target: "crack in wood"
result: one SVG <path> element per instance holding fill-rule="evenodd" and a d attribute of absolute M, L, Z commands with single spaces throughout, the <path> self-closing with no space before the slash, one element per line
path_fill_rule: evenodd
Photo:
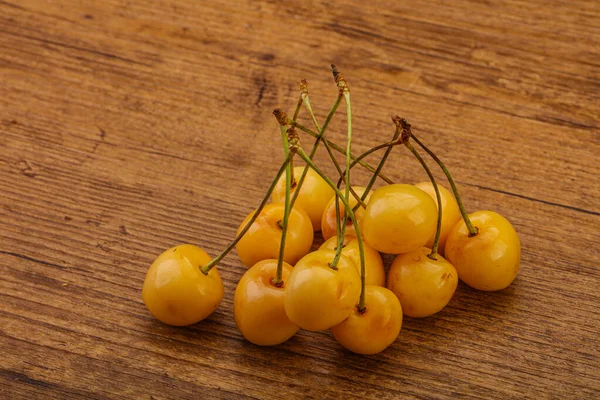
<path fill-rule="evenodd" d="M 455 181 L 463 185 L 469 186 L 476 187 L 480 189 L 511 196 L 551 206 L 559 207 L 573 211 L 580 212 L 596 216 L 600 216 L 600 212 L 577 207 L 558 203 L 540 199 L 503 190 L 493 188 L 471 183 Z"/>
<path fill-rule="evenodd" d="M 38 259 L 18 253 L 12 252 L 10 251 L 0 250 L 0 254 L 3 254 L 11 256 L 29 261 L 48 266 L 56 268 L 63 270 L 67 269 L 68 267 L 61 265 L 42 260 Z"/>

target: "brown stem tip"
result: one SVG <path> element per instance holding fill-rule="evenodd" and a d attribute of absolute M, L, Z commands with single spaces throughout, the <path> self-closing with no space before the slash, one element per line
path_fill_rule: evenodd
<path fill-rule="evenodd" d="M 336 66 L 332 63 L 331 66 L 334 78 L 339 90 L 339 95 L 340 97 L 349 92 L 349 89 L 346 81 L 340 73 Z"/>
<path fill-rule="evenodd" d="M 301 93 L 304 95 L 308 95 L 308 84 L 306 79 L 301 79 L 300 83 L 299 84 Z"/>
<path fill-rule="evenodd" d="M 410 138 L 412 134 L 411 125 L 405 118 L 398 116 L 394 116 L 396 117 L 392 117 L 392 120 L 396 126 L 398 128 L 402 129 L 402 131 L 399 140 L 402 143 L 407 143 Z"/>
<path fill-rule="evenodd" d="M 281 126 L 286 126 L 289 119 L 289 118 L 286 112 L 281 109 L 278 108 L 274 110 L 273 113 L 276 118 L 278 122 Z"/>
<path fill-rule="evenodd" d="M 331 66 L 334 78 L 339 90 L 339 94 L 341 97 L 344 93 L 349 91 L 349 89 L 347 83 L 340 73 L 336 66 L 332 63 Z"/>
<path fill-rule="evenodd" d="M 272 278 L 270 281 L 270 283 L 274 286 L 278 288 L 280 288 L 284 286 L 284 284 L 283 280 L 282 280 L 278 282 L 275 281 L 275 278 Z"/>
<path fill-rule="evenodd" d="M 337 83 L 338 79 L 339 76 L 340 78 L 340 74 L 339 71 L 335 65 L 333 64 L 331 64 L 331 67 L 333 75 Z"/>
<path fill-rule="evenodd" d="M 289 146 L 290 151 L 292 152 L 296 152 L 299 146 L 299 136 L 295 128 L 296 127 L 291 126 L 293 127 L 288 128 L 287 131 Z"/>
<path fill-rule="evenodd" d="M 404 118 L 397 115 L 394 117 L 392 117 L 392 121 L 393 121 L 395 125 L 403 129 L 409 129 L 411 128 L 411 124 Z"/>

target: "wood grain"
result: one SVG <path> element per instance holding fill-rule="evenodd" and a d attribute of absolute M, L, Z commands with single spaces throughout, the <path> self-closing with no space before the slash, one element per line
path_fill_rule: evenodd
<path fill-rule="evenodd" d="M 9 399 L 126 398 L 158 399 L 215 398 L 477 398 L 588 399 L 600 397 L 600 162 L 600 54 L 600 5 L 594 0 L 572 2 L 511 0 L 501 1 L 278 1 L 109 0 L 98 2 L 23 0 L 0 0 L 0 351 L 0 397 Z M 273 107 L 294 108 L 299 78 L 307 78 L 318 118 L 324 118 L 336 94 L 327 65 L 337 63 L 351 86 L 357 153 L 392 137 L 391 115 L 399 114 L 411 120 L 416 133 L 445 160 L 457 178 L 469 209 L 493 209 L 508 217 L 518 230 L 523 246 L 522 271 L 511 287 L 498 293 L 479 293 L 461 284 L 448 308 L 424 320 L 406 318 L 399 340 L 379 356 L 361 357 L 343 350 L 328 333 L 301 333 L 277 348 L 260 348 L 243 341 L 232 317 L 233 290 L 244 269 L 234 252 L 219 267 L 227 292 L 221 305 L 209 319 L 188 328 L 172 328 L 153 320 L 141 301 L 140 290 L 148 266 L 163 249 L 182 242 L 198 243 L 215 256 L 234 236 L 239 221 L 258 204 L 281 159 L 277 123 L 271 115 Z M 385 171 L 400 183 L 427 179 L 405 151 L 396 150 Z M 342 113 L 331 126 L 330 139 L 343 141 L 345 121 Z M 355 180 L 363 183 L 369 175 L 357 169 Z M 323 151 L 317 159 L 332 174 Z"/>

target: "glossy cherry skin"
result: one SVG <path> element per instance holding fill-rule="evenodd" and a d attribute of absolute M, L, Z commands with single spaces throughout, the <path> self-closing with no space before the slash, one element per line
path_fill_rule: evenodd
<path fill-rule="evenodd" d="M 478 211 L 469 215 L 472 224 L 479 229 L 477 235 L 470 237 L 466 226 L 462 220 L 453 227 L 447 239 L 445 250 L 445 256 L 455 267 L 461 280 L 475 289 L 486 291 L 497 291 L 505 288 L 512 283 L 519 271 L 521 252 L 520 240 L 515 230 L 508 220 L 496 212 L 490 211 Z"/>
<path fill-rule="evenodd" d="M 366 286 L 365 293 L 365 302 L 366 310 L 361 314 L 355 306 L 349 317 L 339 324 L 331 328 L 332 335 L 342 346 L 351 351 L 359 354 L 368 355 L 376 354 L 382 351 L 392 344 L 397 338 L 401 329 L 403 318 L 402 306 L 395 294 L 386 288 L 377 286 Z"/>
<path fill-rule="evenodd" d="M 337 234 L 336 228 L 335 209 L 335 194 L 327 205 L 322 215 L 321 222 L 321 231 L 324 239 L 329 239 Z M 356 236 L 355 230 L 352 222 L 349 218 L 346 222 L 346 235 L 351 236 L 351 235 Z M 361 205 L 355 212 L 355 218 L 360 225 L 365 209 Z M 354 191 L 361 197 L 365 191 L 365 187 L 353 186 Z M 351 194 L 350 197 L 349 204 L 353 209 L 357 202 L 356 198 Z M 344 214 L 344 205 L 340 200 L 339 204 L 340 214 L 340 219 L 342 219 Z M 363 201 L 367 204 L 371 196 L 372 190 Z"/>
<path fill-rule="evenodd" d="M 443 255 L 446 240 L 450 231 L 461 218 L 460 210 L 456 201 L 453 195 L 449 190 L 438 184 L 442 206 L 442 224 L 438 248 L 438 252 Z M 415 186 L 427 193 L 434 201 L 437 208 L 437 200 L 434 188 L 431 181 L 416 183 Z M 435 230 L 433 234 L 425 245 L 425 247 L 432 248 L 435 236 Z"/>
<path fill-rule="evenodd" d="M 266 259 L 278 259 L 282 230 L 278 223 L 283 220 L 284 212 L 284 203 L 273 203 L 265 206 L 259 216 L 235 247 L 241 260 L 248 268 L 259 262 Z M 293 207 L 289 216 L 284 253 L 284 261 L 292 265 L 309 252 L 311 248 L 314 235 L 312 225 L 308 216 L 301 208 Z M 238 229 L 238 235 L 255 213 L 254 211 L 243 220 Z"/>
<path fill-rule="evenodd" d="M 385 273 L 383 261 L 380 254 L 363 240 L 363 246 L 365 262 L 365 283 L 368 285 L 385 286 Z M 354 237 L 350 237 L 346 236 L 344 242 L 344 246 L 342 250 L 342 254 L 348 257 L 355 265 L 360 276 L 361 271 L 360 258 L 360 254 L 358 240 Z M 337 237 L 332 237 L 323 243 L 320 247 L 320 249 L 336 250 L 337 245 Z"/>
<path fill-rule="evenodd" d="M 284 288 L 293 267 L 287 263 L 283 263 L 282 276 L 285 285 L 278 287 L 273 284 L 277 268 L 277 259 L 267 259 L 259 262 L 246 271 L 238 283 L 234 297 L 234 314 L 236 325 L 246 340 L 257 345 L 266 346 L 276 345 L 284 342 L 294 335 L 300 328 L 291 322 L 284 311 Z"/>
<path fill-rule="evenodd" d="M 412 317 L 425 317 L 435 314 L 444 308 L 452 298 L 458 283 L 457 269 L 440 255 L 436 255 L 437 260 L 429 259 L 430 248 L 423 247 L 408 253 L 398 255 L 392 264 L 388 273 L 388 287 L 399 299 L 405 315 Z"/>
<path fill-rule="evenodd" d="M 308 254 L 297 263 L 289 277 L 285 288 L 284 305 L 286 313 L 290 320 L 302 329 L 313 331 L 325 330 L 339 323 L 349 316 L 359 299 L 360 293 L 360 278 L 355 266 L 350 259 L 341 254 L 336 271 L 329 267 L 335 256 L 335 252 L 330 250 L 318 250 Z"/>
<path fill-rule="evenodd" d="M 144 303 L 155 318 L 166 324 L 177 326 L 184 326 L 196 323 L 208 317 L 218 306 L 223 298 L 224 290 L 221 279 L 216 267 L 212 268 L 206 276 L 199 269 L 211 261 L 210 256 L 197 246 L 184 244 L 169 249 L 158 256 L 148 270 L 143 286 L 142 295 Z"/>
<path fill-rule="evenodd" d="M 424 246 L 435 231 L 437 219 L 437 209 L 435 203 L 428 194 L 413 185 L 403 184 L 394 184 L 381 187 L 372 194 L 362 221 L 362 233 L 365 239 L 372 247 L 381 252 L 391 254 L 396 254 L 408 252 Z"/>
<path fill-rule="evenodd" d="M 334 194 L 333 190 L 313 169 L 309 168 L 306 176 L 300 189 L 300 193 L 294 205 L 300 207 L 307 213 L 310 218 L 314 231 L 321 231 L 321 218 L 326 206 L 330 199 Z M 285 174 L 278 181 L 272 193 L 272 197 L 273 203 L 283 203 L 285 200 Z M 294 180 L 297 182 L 301 177 L 304 167 L 294 167 Z M 292 196 L 296 189 L 292 186 Z"/>

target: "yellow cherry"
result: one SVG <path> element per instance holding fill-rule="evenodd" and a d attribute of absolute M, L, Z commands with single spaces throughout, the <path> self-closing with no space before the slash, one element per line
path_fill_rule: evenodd
<path fill-rule="evenodd" d="M 236 324 L 245 339 L 257 345 L 266 346 L 276 345 L 284 342 L 294 335 L 300 328 L 291 322 L 284 311 L 284 286 L 288 279 L 293 267 L 287 263 L 283 263 L 282 278 L 285 284 L 280 287 L 273 285 L 273 279 L 276 275 L 277 265 L 277 259 L 267 259 L 259 262 L 246 271 L 238 283 L 234 297 L 234 316 Z"/>
<path fill-rule="evenodd" d="M 335 194 L 327 205 L 322 215 L 321 222 L 321 231 L 324 239 L 328 239 L 337 235 L 335 213 Z M 350 218 L 346 222 L 346 235 L 356 235 L 353 224 Z M 355 212 L 356 221 L 360 224 L 365 210 L 361 205 Z M 352 186 L 357 195 L 362 196 L 366 187 Z M 352 195 L 350 195 L 349 205 L 354 208 L 357 203 L 356 198 Z M 344 210 L 344 206 L 340 200 L 340 219 L 343 219 Z M 370 191 L 364 201 L 367 205 L 373 191 Z"/>
<path fill-rule="evenodd" d="M 402 307 L 397 297 L 387 288 L 376 286 L 365 286 L 365 304 L 366 310 L 362 313 L 355 307 L 349 317 L 339 324 L 330 329 L 334 337 L 344 348 L 356 353 L 367 355 L 376 354 L 382 351 L 394 342 L 400 333 L 403 317 Z"/>
<path fill-rule="evenodd" d="M 439 243 L 439 252 L 444 255 L 444 248 L 447 237 L 450 231 L 461 218 L 459 207 L 453 195 L 449 190 L 438 184 L 442 206 L 442 222 Z M 427 193 L 434 201 L 437 208 L 437 201 L 435 191 L 431 182 L 431 181 L 416 183 L 415 186 Z M 425 247 L 432 248 L 435 236 L 435 230 L 433 234 L 425 245 Z"/>
<path fill-rule="evenodd" d="M 341 254 L 336 270 L 330 269 L 330 263 L 334 260 L 335 252 L 330 250 L 318 250 L 304 256 L 295 266 L 285 286 L 284 305 L 286 313 L 290 320 L 302 329 L 316 331 L 327 329 L 339 323 L 348 317 L 359 300 L 360 294 L 360 278 L 355 266 L 350 259 Z"/>
<path fill-rule="evenodd" d="M 366 285 L 385 286 L 385 272 L 382 258 L 378 252 L 365 242 L 363 240 L 363 245 L 365 264 L 365 281 Z M 355 265 L 360 276 L 360 255 L 358 241 L 356 238 L 346 236 L 344 240 L 344 246 L 342 250 L 342 254 L 348 257 Z M 320 247 L 320 249 L 336 250 L 337 245 L 337 237 L 332 237 L 323 243 Z"/>
<path fill-rule="evenodd" d="M 259 262 L 266 259 L 274 259 L 278 258 L 282 233 L 281 225 L 284 214 L 284 203 L 273 203 L 265 206 L 258 217 L 235 247 L 241 260 L 248 268 Z M 312 225 L 308 216 L 303 210 L 297 207 L 293 207 L 290 212 L 288 223 L 284 253 L 284 261 L 293 265 L 302 257 L 310 251 L 314 235 Z M 247 216 L 238 228 L 238 235 L 255 213 L 255 211 Z"/>
<path fill-rule="evenodd" d="M 323 212 L 334 192 L 324 179 L 319 176 L 313 169 L 309 168 L 294 206 L 298 206 L 307 213 L 311 221 L 314 231 L 321 231 L 321 219 Z M 278 181 L 272 193 L 272 197 L 273 203 L 281 203 L 285 201 L 285 174 Z M 295 185 L 300 178 L 305 167 L 294 167 L 294 180 L 292 188 L 292 197 L 296 188 Z"/>
<path fill-rule="evenodd" d="M 437 261 L 429 258 L 430 249 L 424 247 L 408 253 L 398 255 L 392 264 L 388 273 L 388 288 L 395 293 L 402 305 L 404 314 L 411 317 L 426 317 L 437 313 L 447 305 L 455 292 L 458 282 L 457 269 L 440 255 L 436 255 Z"/>
<path fill-rule="evenodd" d="M 147 272 L 143 286 L 142 295 L 144 303 L 155 318 L 166 324 L 177 326 L 184 326 L 196 323 L 208 317 L 218 306 L 223 298 L 224 288 L 219 274 L 215 266 L 206 275 L 199 269 L 211 261 L 211 257 L 200 248 L 189 244 L 184 244 L 168 249 L 157 257 Z"/>
<path fill-rule="evenodd" d="M 415 186 L 406 184 L 394 184 L 378 188 L 371 196 L 362 220 L 362 233 L 366 242 L 380 252 L 391 254 L 405 253 L 419 248 L 426 244 L 430 237 L 435 233 L 437 218 L 437 208 L 435 203 L 429 195 Z"/>
<path fill-rule="evenodd" d="M 490 211 L 478 211 L 468 215 L 472 223 L 478 229 L 478 233 L 470 238 L 466 225 L 462 220 L 453 227 L 446 241 L 445 252 L 446 257 L 455 267 L 461 280 L 475 289 L 487 291 L 497 291 L 505 288 L 513 282 L 519 270 L 521 252 L 520 241 L 515 230 L 508 220 L 496 212 Z"/>

